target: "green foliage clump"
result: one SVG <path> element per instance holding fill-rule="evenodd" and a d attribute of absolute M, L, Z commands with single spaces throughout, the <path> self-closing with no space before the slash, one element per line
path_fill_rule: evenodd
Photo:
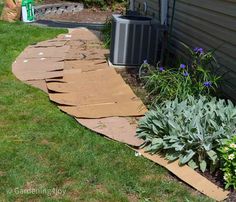
<path fill-rule="evenodd" d="M 103 37 L 103 41 L 104 47 L 109 49 L 110 47 L 111 41 L 111 37 L 112 23 L 112 19 L 110 18 L 109 17 L 106 21 L 104 28 L 102 30 Z"/>
<path fill-rule="evenodd" d="M 235 132 L 236 124 L 236 109 L 230 101 L 220 100 L 212 97 L 210 101 L 207 97 L 201 96 L 198 100 L 191 96 L 188 96 L 186 100 L 179 102 L 177 98 L 173 101 L 166 101 L 160 105 L 154 110 L 150 110 L 145 117 L 140 120 L 138 129 L 137 130 L 137 136 L 145 141 L 144 145 L 149 152 L 155 153 L 160 152 L 165 155 L 166 159 L 173 161 L 179 159 L 179 163 L 182 165 L 187 164 L 193 168 L 200 168 L 203 173 L 208 168 L 213 172 L 219 165 L 219 155 L 216 150 L 222 145 L 222 140 L 231 138 Z"/>
<path fill-rule="evenodd" d="M 184 44 L 189 51 L 191 56 L 191 61 L 188 65 L 184 63 L 185 64 L 181 64 L 176 68 L 172 68 L 168 69 L 163 67 L 153 67 L 149 65 L 147 61 L 140 67 L 139 74 L 140 79 L 144 82 L 146 90 L 147 90 L 154 103 L 160 102 L 166 100 L 173 100 L 177 97 L 180 101 L 186 99 L 188 95 L 196 96 L 203 95 L 209 95 L 213 94 L 217 90 L 220 77 L 216 75 L 215 70 L 213 66 L 218 66 L 217 62 L 213 55 L 214 51 L 210 51 L 205 53 L 202 48 L 196 48 L 192 50 Z"/>
<path fill-rule="evenodd" d="M 224 173 L 225 188 L 227 189 L 227 188 L 231 187 L 235 189 L 236 189 L 236 136 L 234 136 L 234 137 L 226 142 L 220 149 L 220 156 L 223 162 L 221 168 Z"/>

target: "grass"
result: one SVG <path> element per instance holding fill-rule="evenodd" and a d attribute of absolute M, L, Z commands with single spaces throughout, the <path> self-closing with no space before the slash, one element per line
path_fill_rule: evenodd
<path fill-rule="evenodd" d="M 134 152 L 125 145 L 108 140 L 82 127 L 71 117 L 61 112 L 54 104 L 50 103 L 46 94 L 17 80 L 11 72 L 11 64 L 27 45 L 54 37 L 66 30 L 40 28 L 16 23 L 12 24 L 0 22 L 0 145 L 0 201 L 113 201 L 117 202 L 134 201 L 211 201 L 211 200 L 197 193 L 171 176 L 165 169 L 141 157 L 135 157 Z M 28 189 L 36 189 L 37 193 L 22 193 Z M 65 192 L 65 194 L 57 194 L 53 188 Z M 47 193 L 41 189 L 47 189 Z"/>

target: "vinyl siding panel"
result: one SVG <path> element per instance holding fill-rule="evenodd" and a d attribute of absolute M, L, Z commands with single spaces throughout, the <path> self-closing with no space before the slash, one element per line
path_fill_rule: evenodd
<path fill-rule="evenodd" d="M 143 12 L 144 8 L 143 4 L 145 1 L 141 0 L 134 0 L 135 2 L 135 6 L 136 10 L 140 11 L 141 14 L 146 15 L 152 17 L 158 21 L 160 21 L 160 9 L 159 0 L 147 0 L 146 3 L 147 1 L 147 12 L 145 13 Z"/>
<path fill-rule="evenodd" d="M 173 53 L 186 57 L 184 48 L 180 45 L 179 40 L 192 47 L 202 47 L 207 50 L 212 49 L 217 49 L 215 54 L 221 67 L 220 72 L 227 72 L 224 78 L 225 80 L 223 88 L 226 94 L 232 97 L 236 100 L 236 0 L 176 0 L 176 4 L 173 28 L 171 44 L 170 46 Z M 148 8 L 149 10 L 148 14 L 154 10 L 159 16 L 159 0 L 147 0 Z M 168 22 L 170 23 L 172 14 L 173 0 L 169 0 L 169 18 Z M 144 1 L 140 0 L 136 0 L 135 4 L 137 7 L 139 2 L 142 5 Z M 152 9 L 148 7 L 154 7 Z M 156 17 L 157 20 L 160 19 Z"/>

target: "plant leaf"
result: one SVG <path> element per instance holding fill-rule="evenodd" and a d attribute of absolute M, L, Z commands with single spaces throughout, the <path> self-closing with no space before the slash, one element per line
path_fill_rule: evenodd
<path fill-rule="evenodd" d="M 183 165 L 187 163 L 189 160 L 190 162 L 190 160 L 195 154 L 196 153 L 192 150 L 188 150 L 186 154 L 180 159 L 180 163 Z"/>
<path fill-rule="evenodd" d="M 206 161 L 204 160 L 203 159 L 200 163 L 200 170 L 203 172 L 205 172 L 207 165 Z"/>
<path fill-rule="evenodd" d="M 189 166 L 193 169 L 199 168 L 198 167 L 194 160 L 192 158 L 188 163 Z"/>

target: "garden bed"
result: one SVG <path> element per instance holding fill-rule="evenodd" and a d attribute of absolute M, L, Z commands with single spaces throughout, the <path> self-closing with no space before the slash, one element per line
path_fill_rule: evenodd
<path fill-rule="evenodd" d="M 132 89 L 138 97 L 140 97 L 145 104 L 146 106 L 151 105 L 152 96 L 150 96 L 146 90 L 145 91 L 144 85 L 140 79 L 138 73 L 138 68 L 131 68 L 129 69 L 119 69 L 117 70 L 122 76 L 126 82 L 128 84 L 129 84 Z M 206 178 L 213 183 L 222 188 L 224 188 L 223 172 L 219 171 L 219 170 L 214 173 L 215 174 L 211 174 L 208 170 L 203 173 L 198 169 L 196 169 L 197 172 Z M 232 189 L 230 189 L 230 194 L 228 198 L 227 199 L 228 202 L 232 202 L 236 201 L 236 191 Z M 174 175 L 172 176 L 176 178 Z"/>
<path fill-rule="evenodd" d="M 139 72 L 138 68 L 132 68 L 128 69 L 119 69 L 117 70 L 122 76 L 126 82 L 126 83 L 130 85 L 133 90 L 142 100 L 146 105 L 146 106 L 150 106 L 152 103 L 153 97 L 149 95 L 149 93 L 145 90 L 144 83 L 140 80 L 139 76 Z M 208 170 L 203 173 L 198 169 L 196 169 L 197 172 L 208 179 L 210 181 L 218 186 L 222 188 L 225 186 L 223 178 L 223 172 L 218 170 L 213 174 L 211 174 Z M 230 189 L 230 194 L 227 200 L 227 201 L 232 202 L 236 201 L 236 191 L 232 189 Z"/>
<path fill-rule="evenodd" d="M 112 13 L 111 11 L 102 11 L 98 9 L 94 8 L 90 8 L 92 9 L 84 9 L 78 12 L 73 13 L 71 12 L 64 12 L 59 14 L 57 13 L 50 13 L 41 15 L 38 19 L 39 20 L 51 20 L 68 22 L 87 23 L 96 23 L 103 24 L 105 23 L 107 18 L 111 17 Z"/>
<path fill-rule="evenodd" d="M 37 20 L 50 20 L 67 22 L 88 23 L 98 23 L 103 24 L 106 22 L 107 18 L 111 18 L 112 13 L 121 13 L 124 11 L 124 7 L 120 6 L 115 7 L 115 9 L 109 8 L 103 9 L 96 7 L 88 8 L 84 8 L 83 4 L 79 3 L 68 2 L 62 1 L 57 1 L 45 0 L 41 6 L 40 4 L 36 6 L 36 16 Z"/>

